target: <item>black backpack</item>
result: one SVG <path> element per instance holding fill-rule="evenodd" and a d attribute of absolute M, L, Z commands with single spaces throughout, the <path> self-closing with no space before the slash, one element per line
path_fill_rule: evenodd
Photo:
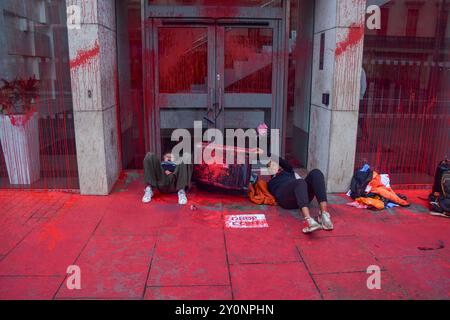
<path fill-rule="evenodd" d="M 365 190 L 367 186 L 373 178 L 373 171 L 369 169 L 370 170 L 364 171 L 357 171 L 352 178 L 350 188 L 351 191 L 350 196 L 354 199 L 367 196 Z"/>
<path fill-rule="evenodd" d="M 442 213 L 450 213 L 450 162 L 447 160 L 443 160 L 438 166 L 436 170 L 432 192 L 429 197 L 431 210 L 435 212 Z"/>

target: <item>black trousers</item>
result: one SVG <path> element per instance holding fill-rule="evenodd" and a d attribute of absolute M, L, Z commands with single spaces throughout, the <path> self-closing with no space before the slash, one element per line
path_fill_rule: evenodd
<path fill-rule="evenodd" d="M 308 206 L 311 201 L 316 197 L 319 203 L 322 202 L 327 201 L 327 198 L 324 175 L 320 170 L 316 169 L 311 171 L 305 179 L 301 179 L 293 180 L 280 187 L 275 198 L 280 206 L 285 209 L 300 209 Z"/>
<path fill-rule="evenodd" d="M 191 184 L 191 180 L 193 168 L 192 165 L 182 163 L 177 165 L 174 174 L 166 175 L 159 159 L 156 155 L 152 153 L 148 153 L 145 158 L 143 162 L 144 170 L 144 179 L 146 184 L 159 189 L 162 193 L 174 193 L 182 189 L 190 188 Z"/>

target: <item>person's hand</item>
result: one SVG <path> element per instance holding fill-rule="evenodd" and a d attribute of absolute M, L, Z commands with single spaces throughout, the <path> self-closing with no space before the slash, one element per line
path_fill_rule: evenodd
<path fill-rule="evenodd" d="M 262 148 L 256 147 L 258 148 L 252 148 L 248 150 L 248 153 L 251 153 L 260 155 L 264 154 L 264 150 Z"/>
<path fill-rule="evenodd" d="M 172 172 L 168 170 L 165 170 L 165 174 L 168 175 L 172 174 Z"/>
<path fill-rule="evenodd" d="M 268 164 L 267 166 L 268 172 L 272 175 L 277 174 L 279 172 L 281 168 L 278 163 L 271 160 Z"/>

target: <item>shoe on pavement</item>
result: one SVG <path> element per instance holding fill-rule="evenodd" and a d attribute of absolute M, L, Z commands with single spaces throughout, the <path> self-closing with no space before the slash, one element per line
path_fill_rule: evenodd
<path fill-rule="evenodd" d="M 306 234 L 311 233 L 322 228 L 322 227 L 317 221 L 312 218 L 306 218 L 305 221 L 305 226 L 302 231 Z"/>
<path fill-rule="evenodd" d="M 430 215 L 437 216 L 441 217 L 450 218 L 450 214 L 449 212 L 445 212 L 439 213 L 441 212 L 430 211 L 430 213 L 429 211 Z"/>
<path fill-rule="evenodd" d="M 322 212 L 322 213 L 318 218 L 318 222 L 322 225 L 322 229 L 328 231 L 330 231 L 334 229 L 333 222 L 331 221 L 331 217 L 329 213 L 327 212 Z"/>
<path fill-rule="evenodd" d="M 178 193 L 178 203 L 181 205 L 186 205 L 188 200 L 187 201 L 187 197 L 186 194 L 184 190 L 179 190 Z"/>
<path fill-rule="evenodd" d="M 147 186 L 145 189 L 143 199 L 142 197 L 142 202 L 145 203 L 150 203 L 152 199 L 153 195 L 153 192 L 150 186 Z"/>

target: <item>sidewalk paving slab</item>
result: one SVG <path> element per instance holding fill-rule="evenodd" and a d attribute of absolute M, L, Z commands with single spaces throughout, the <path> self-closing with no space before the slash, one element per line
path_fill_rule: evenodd
<path fill-rule="evenodd" d="M 230 264 L 259 263 L 267 263 L 292 262 L 301 261 L 301 258 L 295 246 L 295 242 L 279 229 L 275 229 L 272 225 L 272 227 L 260 229 L 231 229 L 226 231 L 227 251 Z M 270 224 L 270 220 L 267 222 Z"/>
<path fill-rule="evenodd" d="M 369 275 L 365 272 L 358 272 L 338 273 L 314 275 L 314 279 L 325 300 L 389 300 L 408 299 L 409 297 L 404 289 L 395 282 L 388 271 L 382 271 L 381 276 L 381 289 L 368 289 L 367 284 L 367 280 Z"/>
<path fill-rule="evenodd" d="M 326 237 L 306 240 L 296 240 L 297 246 L 305 263 L 312 274 L 334 273 L 345 272 L 366 271 L 368 266 L 380 264 L 362 242 L 356 237 Z"/>
<path fill-rule="evenodd" d="M 185 286 L 183 287 L 147 287 L 145 296 L 145 300 L 232 300 L 232 292 L 230 286 Z"/>
<path fill-rule="evenodd" d="M 155 244 L 156 242 L 156 237 L 150 236 L 106 236 L 95 235 L 90 240 L 78 259 L 73 263 L 79 267 L 81 272 L 82 285 L 81 290 L 69 290 L 66 285 L 62 286 L 57 295 L 56 298 L 127 298 L 141 298 L 143 295 Z"/>
<path fill-rule="evenodd" d="M 0 276 L 0 299 L 17 300 L 49 300 L 53 299 L 55 293 L 58 289 L 64 279 L 64 276 L 49 277 L 35 276 Z"/>
<path fill-rule="evenodd" d="M 199 228 L 169 228 L 159 235 L 147 284 L 150 286 L 170 286 L 203 285 L 229 285 L 229 274 L 228 270 L 223 229 L 211 229 L 204 227 Z"/>
<path fill-rule="evenodd" d="M 450 299 L 450 263 L 449 259 L 434 255 L 429 256 L 401 257 L 395 258 L 383 259 L 382 262 L 395 281 L 401 285 L 406 291 L 410 298 L 416 300 L 425 300 L 438 299 L 436 300 Z"/>
<path fill-rule="evenodd" d="M 315 300 L 322 299 L 303 262 L 289 262 L 291 263 L 269 264 L 243 264 L 231 266 L 231 277 L 233 290 L 235 299 L 264 300 Z"/>

